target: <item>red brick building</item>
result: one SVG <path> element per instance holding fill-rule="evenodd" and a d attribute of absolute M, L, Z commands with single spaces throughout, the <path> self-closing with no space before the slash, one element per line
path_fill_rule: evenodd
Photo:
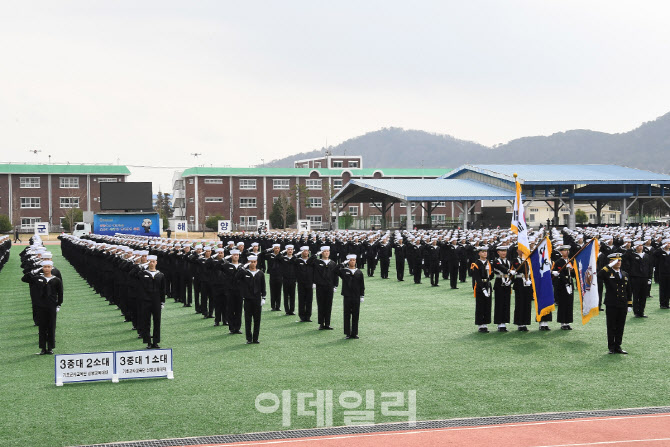
<path fill-rule="evenodd" d="M 100 212 L 99 195 L 101 182 L 125 182 L 130 172 L 125 166 L 107 165 L 54 165 L 0 164 L 0 213 L 8 216 L 13 226 L 18 227 L 23 231 L 33 231 L 35 222 L 49 222 L 51 231 L 60 231 L 61 222 L 69 208 L 79 208 L 85 211 Z"/>
<path fill-rule="evenodd" d="M 298 219 L 309 219 L 313 229 L 328 229 L 336 211 L 330 207 L 329 201 L 350 179 L 381 178 L 435 178 L 446 173 L 449 169 L 405 169 L 389 168 L 367 169 L 353 167 L 362 165 L 362 156 L 326 156 L 322 158 L 296 161 L 294 168 L 215 168 L 199 167 L 187 169 L 181 173 L 175 173 L 173 198 L 175 210 L 175 220 L 188 220 L 189 230 L 200 230 L 209 216 L 220 215 L 232 221 L 234 230 L 254 230 L 259 220 L 269 220 L 274 202 L 282 195 L 290 197 Z M 354 228 L 380 227 L 382 214 L 373 204 L 361 203 L 350 203 L 340 212 L 349 212 L 354 218 Z M 440 203 L 432 212 L 432 220 L 434 224 L 446 223 L 452 219 L 453 208 L 451 204 Z M 406 207 L 396 204 L 385 214 L 390 226 L 399 226 L 406 216 Z M 416 206 L 413 213 L 415 222 L 427 222 L 427 214 L 421 206 Z M 299 197 L 295 193 L 295 185 L 301 185 L 308 196 Z"/>

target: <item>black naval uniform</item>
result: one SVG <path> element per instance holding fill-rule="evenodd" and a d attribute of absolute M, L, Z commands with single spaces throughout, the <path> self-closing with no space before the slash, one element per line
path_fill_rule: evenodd
<path fill-rule="evenodd" d="M 314 282 L 313 265 L 309 261 L 310 258 L 294 257 L 293 262 L 295 266 L 298 294 L 298 315 L 301 322 L 311 322 L 313 299 Z"/>
<path fill-rule="evenodd" d="M 242 267 L 238 269 L 235 277 L 240 289 L 240 292 L 244 301 L 245 328 L 247 343 L 258 343 L 260 327 L 262 306 L 261 301 L 265 299 L 266 293 L 266 285 L 263 271 L 257 269 L 253 272 Z"/>
<path fill-rule="evenodd" d="M 628 274 L 622 270 L 616 271 L 612 268 L 606 265 L 597 275 L 603 279 L 605 287 L 605 296 L 604 303 L 606 307 L 606 311 L 608 346 L 610 353 L 615 353 L 624 352 L 621 347 L 627 313 L 627 308 L 632 305 L 631 294 L 631 289 Z"/>
<path fill-rule="evenodd" d="M 280 261 L 281 254 L 275 255 L 270 248 L 270 251 L 262 252 L 262 258 L 266 261 L 267 271 L 269 274 L 271 310 L 275 311 L 279 311 L 281 307 L 282 287 L 283 282 L 282 271 L 282 265 Z"/>
<path fill-rule="evenodd" d="M 552 272 L 560 272 L 557 277 L 552 274 L 555 300 L 558 307 L 557 312 L 557 321 L 563 325 L 569 327 L 569 324 L 573 322 L 574 294 L 574 288 L 571 279 L 575 277 L 574 269 L 567 268 L 568 260 L 564 258 L 560 258 L 553 263 Z"/>
<path fill-rule="evenodd" d="M 289 257 L 283 254 L 279 259 L 274 262 L 280 262 L 281 268 L 282 280 L 283 284 L 284 308 L 286 315 L 295 315 L 295 302 L 296 280 L 296 270 L 294 262 L 295 256 Z"/>
<path fill-rule="evenodd" d="M 494 301 L 494 324 L 506 324 L 510 322 L 511 306 L 511 279 L 509 273 L 511 265 L 509 259 L 496 258 L 492 264 L 493 269 L 496 276 L 493 289 L 495 294 Z"/>
<path fill-rule="evenodd" d="M 633 250 L 630 250 L 623 256 L 628 259 L 629 273 L 630 280 L 633 299 L 633 311 L 635 316 L 643 318 L 648 294 L 648 287 L 651 282 L 653 269 L 652 259 L 649 253 L 638 253 Z"/>
<path fill-rule="evenodd" d="M 429 272 L 430 276 L 431 286 L 439 286 L 440 270 L 440 247 L 437 245 L 432 245 L 432 244 L 426 247 L 426 256 L 428 260 L 429 264 Z"/>
<path fill-rule="evenodd" d="M 353 271 L 343 265 L 339 266 L 338 274 L 342 280 L 342 289 L 341 294 L 343 298 L 344 328 L 344 333 L 347 338 L 358 338 L 358 324 L 361 300 L 365 293 L 364 276 L 360 268 Z"/>
<path fill-rule="evenodd" d="M 660 307 L 662 309 L 668 309 L 670 306 L 670 252 L 666 252 L 662 247 L 653 252 L 658 266 L 659 299 Z"/>
<path fill-rule="evenodd" d="M 34 290 L 36 295 L 35 303 L 37 324 L 39 328 L 39 348 L 43 351 L 50 351 L 55 348 L 55 334 L 57 314 L 57 309 L 63 304 L 63 284 L 60 278 L 53 275 L 49 278 L 39 273 L 28 272 L 22 277 L 22 281 L 34 286 Z"/>
<path fill-rule="evenodd" d="M 165 304 L 166 288 L 166 283 L 165 276 L 159 271 L 151 272 L 148 270 L 142 270 L 137 273 L 141 289 L 141 309 L 140 328 L 144 343 L 153 347 L 157 347 L 160 342 L 161 312 L 161 306 Z M 150 336 L 151 321 L 153 320 L 153 336 Z"/>
<path fill-rule="evenodd" d="M 515 306 L 513 324 L 520 326 L 525 326 L 530 325 L 533 299 L 532 285 L 526 285 L 526 280 L 530 280 L 529 266 L 529 262 L 523 262 L 521 258 L 517 257 L 512 263 L 512 268 L 517 272 L 513 281 L 513 289 L 515 293 Z"/>
<path fill-rule="evenodd" d="M 314 283 L 316 284 L 316 297 L 318 309 L 318 321 L 320 329 L 331 329 L 330 324 L 334 291 L 339 285 L 338 265 L 333 261 L 329 259 L 327 263 L 325 260 L 314 257 L 309 259 L 313 266 Z"/>
<path fill-rule="evenodd" d="M 486 260 L 477 259 L 472 264 L 470 268 L 474 285 L 475 309 L 475 325 L 485 325 L 491 323 L 491 299 L 492 291 L 490 281 L 494 276 L 494 273 L 490 263 Z M 485 291 L 489 293 L 487 297 Z"/>
<path fill-rule="evenodd" d="M 397 281 L 404 281 L 405 260 L 407 255 L 407 245 L 398 243 L 395 247 L 395 261 L 397 277 Z"/>

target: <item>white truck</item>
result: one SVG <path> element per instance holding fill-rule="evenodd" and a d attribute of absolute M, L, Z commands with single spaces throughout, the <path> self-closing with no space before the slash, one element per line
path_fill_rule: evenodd
<path fill-rule="evenodd" d="M 91 234 L 91 223 L 78 222 L 74 224 L 74 227 L 72 231 L 72 235 L 75 236 L 80 237 L 82 236 Z"/>

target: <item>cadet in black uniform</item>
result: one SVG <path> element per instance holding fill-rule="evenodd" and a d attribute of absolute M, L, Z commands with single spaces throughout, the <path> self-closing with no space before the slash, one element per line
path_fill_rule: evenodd
<path fill-rule="evenodd" d="M 561 325 L 561 330 L 572 330 L 570 325 L 573 321 L 574 291 L 572 279 L 576 276 L 571 263 L 567 262 L 569 261 L 568 255 L 570 250 L 570 245 L 562 245 L 558 248 L 562 257 L 555 261 L 552 267 L 552 272 L 555 302 L 558 307 L 557 312 L 557 320 Z"/>
<path fill-rule="evenodd" d="M 365 290 L 364 277 L 360 269 L 356 268 L 356 255 L 351 254 L 347 256 L 347 265 L 339 267 L 338 274 L 342 280 L 342 288 L 344 320 L 344 333 L 346 339 L 358 339 L 358 323 L 359 319 L 360 305 L 364 300 Z"/>
<path fill-rule="evenodd" d="M 602 278 L 605 286 L 605 298 L 604 303 L 606 307 L 607 333 L 609 354 L 628 354 L 621 347 L 622 339 L 626 320 L 627 312 L 632 310 L 631 289 L 628 274 L 624 271 L 620 269 L 621 265 L 621 253 L 613 253 L 609 255 L 610 264 L 598 272 L 598 276 Z"/>
<path fill-rule="evenodd" d="M 651 284 L 653 269 L 652 259 L 650 253 L 645 253 L 643 242 L 637 240 L 634 244 L 634 250 L 627 251 L 623 256 L 628 260 L 627 264 L 629 267 L 628 273 L 629 273 L 633 299 L 633 312 L 636 318 L 644 318 L 648 317 L 644 313 L 648 292 L 648 285 Z"/>
<path fill-rule="evenodd" d="M 62 281 L 57 277 L 52 275 L 53 261 L 43 261 L 41 264 L 41 270 L 34 270 L 25 274 L 21 281 L 34 285 L 35 291 L 37 295 L 35 302 L 37 323 L 39 327 L 39 346 L 40 350 L 39 355 L 52 354 L 55 347 L 55 340 L 56 318 L 61 306 L 63 302 L 63 288 Z"/>
<path fill-rule="evenodd" d="M 493 261 L 492 266 L 495 275 L 494 290 L 495 294 L 494 317 L 494 324 L 498 324 L 498 332 L 507 332 L 506 324 L 510 322 L 511 293 L 512 277 L 514 272 L 509 272 L 512 270 L 510 261 L 507 258 L 507 251 L 509 247 L 504 245 L 497 246 L 497 253 L 498 257 Z"/>
<path fill-rule="evenodd" d="M 338 268 L 337 264 L 330 259 L 330 246 L 322 246 L 320 249 L 321 258 L 316 257 L 310 258 L 314 271 L 314 282 L 316 286 L 316 295 L 318 310 L 318 316 L 319 330 L 330 330 L 334 329 L 330 325 L 333 297 L 334 293 L 337 289 L 339 283 Z"/>
<path fill-rule="evenodd" d="M 488 246 L 482 246 L 477 249 L 479 254 L 479 259 L 472 263 L 470 268 L 474 286 L 475 310 L 475 324 L 479 327 L 478 331 L 482 333 L 489 333 L 487 325 L 491 323 L 491 288 L 490 281 L 494 275 L 491 265 L 487 260 L 488 250 Z"/>
<path fill-rule="evenodd" d="M 395 251 L 395 261 L 397 277 L 397 281 L 404 281 L 405 260 L 407 256 L 407 246 L 403 242 L 403 238 L 399 238 L 396 240 Z"/>
<path fill-rule="evenodd" d="M 314 281 L 313 268 L 313 264 L 308 262 L 310 260 L 309 251 L 309 246 L 303 246 L 299 249 L 301 250 L 300 257 L 293 257 L 293 263 L 295 267 L 298 293 L 298 310 L 299 322 L 312 322 L 311 318 L 313 301 L 313 291 L 316 287 Z"/>
<path fill-rule="evenodd" d="M 266 290 L 266 285 L 263 271 L 257 269 L 257 255 L 248 255 L 248 268 L 239 268 L 236 274 L 236 280 L 240 286 L 240 292 L 244 300 L 245 328 L 247 344 L 259 344 L 259 336 L 262 306 L 265 304 Z"/>
<path fill-rule="evenodd" d="M 147 349 L 159 349 L 161 320 L 161 311 L 164 307 L 166 292 L 166 281 L 164 275 L 160 271 L 156 270 L 157 260 L 157 255 L 149 255 L 147 258 L 149 262 L 148 269 L 137 272 L 138 277 L 141 288 L 141 332 L 143 336 L 143 340 L 147 345 Z M 153 320 L 153 335 L 150 336 L 151 323 Z"/>

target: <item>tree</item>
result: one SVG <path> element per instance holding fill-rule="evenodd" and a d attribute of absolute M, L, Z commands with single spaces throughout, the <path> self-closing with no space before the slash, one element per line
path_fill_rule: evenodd
<path fill-rule="evenodd" d="M 353 223 L 354 219 L 352 215 L 347 211 L 343 215 L 339 217 L 339 227 L 345 229 L 349 229 Z"/>
<path fill-rule="evenodd" d="M 575 213 L 576 224 L 584 224 L 586 223 L 590 220 L 584 210 L 578 209 Z"/>
<path fill-rule="evenodd" d="M 291 203 L 296 199 L 299 207 L 303 205 L 307 208 L 310 208 L 310 190 L 304 185 L 298 183 L 292 187 L 292 191 L 290 195 L 291 199 Z"/>
<path fill-rule="evenodd" d="M 285 228 L 294 223 L 296 219 L 296 213 L 288 197 L 283 194 L 279 196 L 277 201 L 273 203 L 273 206 L 269 218 L 272 228 L 276 229 L 281 228 Z"/>
<path fill-rule="evenodd" d="M 216 231 L 218 228 L 218 221 L 220 220 L 224 220 L 224 217 L 220 215 L 213 215 L 215 216 L 210 216 L 205 222 L 205 226 L 210 229 Z"/>
<path fill-rule="evenodd" d="M 62 227 L 65 232 L 71 232 L 74 227 L 74 223 L 83 221 L 83 211 L 78 208 L 69 208 L 65 213 L 64 219 L 62 221 Z"/>
<path fill-rule="evenodd" d="M 169 193 L 162 193 L 159 189 L 156 199 L 155 203 L 154 210 L 159 213 L 160 217 L 164 219 L 172 217 L 174 213 L 174 208 L 171 206 L 170 195 Z"/>
<path fill-rule="evenodd" d="M 0 233 L 5 233 L 10 232 L 13 228 L 8 216 L 6 215 L 0 215 Z"/>

